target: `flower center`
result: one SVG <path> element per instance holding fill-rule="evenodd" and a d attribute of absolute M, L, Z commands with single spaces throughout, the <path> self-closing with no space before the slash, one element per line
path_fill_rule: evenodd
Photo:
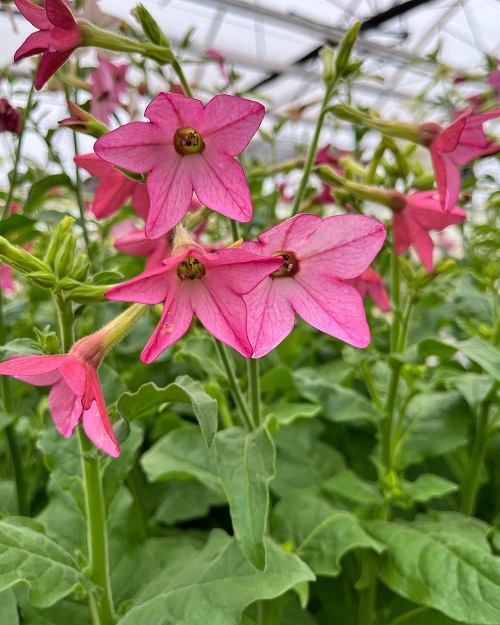
<path fill-rule="evenodd" d="M 199 133 L 191 127 L 178 128 L 173 139 L 176 152 L 181 155 L 200 154 L 204 151 L 205 145 Z"/>
<path fill-rule="evenodd" d="M 179 278 L 183 281 L 188 280 L 201 279 L 205 275 L 206 271 L 205 266 L 197 258 L 191 257 L 187 257 L 181 262 L 177 266 L 177 274 Z"/>
<path fill-rule="evenodd" d="M 297 259 L 293 252 L 287 251 L 280 251 L 271 255 L 274 257 L 280 257 L 283 259 L 283 263 L 281 267 L 277 270 L 271 274 L 271 277 L 280 278 L 285 277 L 289 277 L 293 276 L 298 272 L 299 268 L 299 264 Z"/>

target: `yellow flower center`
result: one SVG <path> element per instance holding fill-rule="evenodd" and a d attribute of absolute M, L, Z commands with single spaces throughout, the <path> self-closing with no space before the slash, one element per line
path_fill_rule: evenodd
<path fill-rule="evenodd" d="M 271 256 L 276 257 L 280 257 L 283 259 L 283 263 L 281 267 L 277 270 L 271 274 L 271 277 L 280 278 L 285 277 L 289 277 L 293 276 L 297 273 L 299 269 L 299 265 L 298 261 L 296 257 L 293 252 L 287 251 L 278 251 Z"/>
<path fill-rule="evenodd" d="M 183 281 L 188 280 L 200 279 L 206 274 L 206 270 L 203 264 L 197 258 L 191 257 L 187 257 L 181 262 L 177 266 L 177 274 L 179 278 Z"/>
<path fill-rule="evenodd" d="M 205 150 L 205 145 L 199 133 L 191 127 L 178 128 L 174 136 L 174 143 L 175 149 L 179 155 L 201 154 Z"/>

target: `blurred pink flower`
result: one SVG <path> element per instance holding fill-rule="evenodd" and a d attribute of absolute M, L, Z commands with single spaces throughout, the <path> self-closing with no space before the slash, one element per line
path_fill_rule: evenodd
<path fill-rule="evenodd" d="M 5 131 L 9 131 L 19 135 L 22 125 L 22 119 L 20 113 L 4 98 L 0 98 L 0 132 Z"/>
<path fill-rule="evenodd" d="M 443 212 L 435 190 L 404 195 L 395 191 L 390 194 L 393 199 L 393 226 L 395 249 L 396 253 L 400 255 L 407 251 L 409 247 L 413 246 L 424 267 L 429 273 L 433 271 L 433 257 L 434 243 L 428 232 L 432 230 L 442 230 L 449 225 L 462 223 L 466 217 L 466 212 L 455 206 L 446 213 Z"/>
<path fill-rule="evenodd" d="M 257 102 L 230 95 L 216 95 L 205 106 L 198 100 L 168 93 L 161 93 L 148 105 L 145 114 L 151 122 L 130 122 L 99 138 L 95 145 L 96 154 L 109 162 L 136 173 L 149 173 L 147 183 L 151 204 L 146 225 L 146 235 L 152 239 L 162 236 L 180 222 L 189 208 L 193 192 L 204 205 L 226 216 L 239 221 L 249 221 L 253 213 L 250 194 L 243 169 L 234 157 L 244 150 L 260 125 L 264 115 L 264 107 Z"/>
<path fill-rule="evenodd" d="M 100 158 L 95 154 L 77 155 L 74 159 L 76 164 L 87 171 L 93 176 L 100 179 L 96 189 L 92 210 L 97 218 L 105 218 L 117 211 L 131 198 L 133 207 L 140 216 L 146 219 L 149 211 L 149 196 L 145 185 L 128 177 L 117 169 Z"/>
<path fill-rule="evenodd" d="M 109 118 L 120 105 L 120 96 L 126 93 L 128 88 L 128 84 L 125 76 L 130 64 L 116 65 L 104 58 L 98 56 L 99 66 L 90 75 L 90 80 L 92 87 L 92 96 L 90 113 L 97 119 L 107 125 Z"/>
<path fill-rule="evenodd" d="M 448 126 L 444 128 L 428 143 L 436 179 L 440 205 L 447 213 L 453 209 L 460 193 L 461 181 L 459 167 L 467 164 L 472 160 L 491 151 L 494 147 L 486 137 L 482 128 L 483 123 L 500 115 L 500 109 L 481 114 L 474 114 L 471 108 L 464 112 Z"/>
<path fill-rule="evenodd" d="M 14 357 L 0 364 L 0 374 L 12 376 L 24 382 L 37 386 L 52 386 L 49 396 L 49 407 L 56 426 L 63 436 L 70 437 L 77 424 L 82 421 L 85 432 L 92 442 L 110 456 L 117 457 L 121 452 L 111 425 L 97 374 L 97 369 L 103 356 L 99 332 L 95 334 L 77 341 L 68 354 L 62 355 Z"/>
<path fill-rule="evenodd" d="M 16 52 L 14 56 L 14 61 L 42 53 L 42 57 L 37 70 L 34 83 L 36 89 L 41 89 L 47 81 L 66 61 L 77 47 L 82 43 L 82 39 L 79 27 L 71 11 L 63 0 L 45 0 L 45 6 L 41 7 L 27 0 L 13 0 L 23 16 L 34 26 L 39 30 L 31 34 Z"/>
<path fill-rule="evenodd" d="M 358 290 L 362 298 L 370 297 L 373 301 L 382 311 L 386 312 L 390 310 L 390 302 L 381 276 L 370 267 L 368 267 L 362 274 L 355 278 L 350 280 L 345 280 L 346 283 L 349 284 Z"/>
<path fill-rule="evenodd" d="M 161 265 L 163 260 L 171 257 L 172 246 L 168 236 L 164 236 L 157 239 L 150 239 L 146 237 L 145 231 L 133 228 L 125 234 L 116 239 L 113 246 L 120 252 L 130 255 L 147 257 L 145 271 Z"/>
<path fill-rule="evenodd" d="M 361 298 L 357 290 L 344 282 L 358 276 L 365 271 L 382 246 L 386 235 L 384 226 L 375 219 L 359 215 L 343 215 L 324 218 L 310 214 L 300 214 L 281 223 L 260 235 L 257 241 L 244 242 L 239 249 L 268 257 L 277 257 L 283 260 L 281 267 L 245 296 L 248 309 L 248 336 L 254 349 L 253 358 L 261 357 L 278 345 L 293 329 L 296 314 L 317 329 L 358 347 L 366 347 L 371 339 Z"/>
<path fill-rule="evenodd" d="M 154 333 L 141 354 L 141 360 L 146 363 L 152 362 L 159 354 L 185 334 L 190 325 L 193 315 L 197 316 L 201 323 L 213 336 L 232 347 L 244 356 L 249 357 L 253 350 L 247 335 L 247 309 L 242 296 L 247 293 L 281 265 L 281 259 L 260 257 L 239 248 L 226 249 L 213 253 L 205 253 L 198 245 L 189 245 L 183 252 L 163 261 L 161 266 L 147 271 L 132 279 L 107 291 L 105 295 L 111 300 L 135 302 L 154 305 L 164 302 L 163 314 Z"/>
<path fill-rule="evenodd" d="M 229 72 L 227 68 L 225 57 L 221 53 L 214 49 L 207 49 L 205 53 L 206 55 L 216 61 L 218 64 L 220 72 L 224 80 L 226 81 L 227 85 L 230 85 L 232 81 Z"/>
<path fill-rule="evenodd" d="M 0 264 L 0 287 L 4 293 L 10 293 L 16 291 L 16 287 L 12 276 L 13 270 L 9 265 Z"/>

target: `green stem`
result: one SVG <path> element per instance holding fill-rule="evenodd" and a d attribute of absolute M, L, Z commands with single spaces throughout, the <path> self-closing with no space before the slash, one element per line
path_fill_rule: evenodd
<path fill-rule="evenodd" d="M 367 361 L 361 361 L 360 366 L 361 372 L 364 380 L 369 392 L 370 396 L 376 407 L 379 411 L 383 411 L 383 405 L 377 390 L 370 370 L 366 362 Z"/>
<path fill-rule="evenodd" d="M 171 62 L 172 67 L 177 75 L 185 93 L 187 97 L 193 98 L 193 94 L 189 85 L 182 69 L 178 61 L 174 58 Z"/>
<path fill-rule="evenodd" d="M 376 175 L 376 171 L 379 165 L 387 147 L 383 139 L 377 147 L 370 162 L 369 168 L 366 175 L 365 180 L 365 184 L 372 184 Z"/>
<path fill-rule="evenodd" d="M 328 105 L 337 82 L 335 79 L 326 89 L 317 121 L 312 141 L 309 147 L 299 188 L 296 194 L 291 213 L 291 216 L 295 216 L 299 211 L 300 205 L 308 183 L 318 144 L 320 134 L 325 116 L 327 112 Z"/>
<path fill-rule="evenodd" d="M 358 621 L 358 625 L 372 625 L 374 616 L 376 604 L 377 578 L 377 563 L 374 554 L 364 549 L 361 555 L 361 577 L 359 583 L 361 586 L 358 590 L 359 598 Z"/>
<path fill-rule="evenodd" d="M 100 596 L 94 596 L 95 608 L 99 620 L 93 625 L 114 625 L 115 621 L 109 574 L 107 534 L 106 529 L 106 515 L 102 484 L 102 478 L 99 459 L 92 443 L 87 437 L 82 428 L 78 429 L 83 468 L 85 491 L 85 499 L 87 523 L 87 536 L 90 566 L 92 570 L 92 582 L 105 592 Z"/>
<path fill-rule="evenodd" d="M 11 183 L 2 215 L 2 219 L 4 219 L 8 216 L 13 200 L 15 188 L 17 185 L 18 175 L 18 171 L 22 149 L 23 141 L 27 124 L 31 110 L 34 92 L 34 82 L 32 82 L 28 97 L 24 118 L 21 130 L 19 134 L 15 157 Z"/>
<path fill-rule="evenodd" d="M 412 292 L 408 297 L 405 304 L 405 308 L 402 317 L 399 339 L 397 347 L 397 352 L 401 353 L 405 350 L 408 331 L 410 321 L 413 308 L 415 301 L 415 296 Z"/>
<path fill-rule="evenodd" d="M 413 609 L 401 615 L 390 621 L 389 625 L 400 625 L 406 621 L 429 610 L 428 606 L 420 606 Z"/>
<path fill-rule="evenodd" d="M 248 410 L 243 394 L 238 383 L 231 358 L 226 346 L 218 340 L 214 338 L 214 345 L 220 361 L 225 371 L 231 394 L 234 402 L 236 406 L 242 422 L 249 430 L 255 429 L 255 425 Z"/>
<path fill-rule="evenodd" d="M 394 318 L 391 328 L 391 352 L 397 352 L 399 343 L 399 338 L 401 323 L 400 292 L 400 279 L 399 260 L 394 248 L 394 243 L 391 250 L 391 304 Z"/>
<path fill-rule="evenodd" d="M 260 375 L 259 360 L 250 358 L 247 361 L 247 368 L 249 388 L 249 403 L 251 415 L 254 422 L 257 426 L 261 424 L 262 420 L 261 409 Z"/>
<path fill-rule="evenodd" d="M 486 400 L 482 404 L 480 409 L 475 440 L 472 452 L 471 463 L 462 491 L 462 504 L 461 508 L 463 513 L 472 517 L 475 510 L 479 486 L 479 481 L 481 469 L 483 465 L 488 438 L 489 416 L 490 401 Z"/>
<path fill-rule="evenodd" d="M 137 509 L 143 537 L 146 538 L 148 535 L 148 523 L 149 515 L 148 506 L 145 494 L 145 480 L 138 465 L 134 464 L 126 479 L 126 483 L 135 503 Z"/>
<path fill-rule="evenodd" d="M 229 219 L 229 224 L 232 238 L 234 243 L 240 239 L 238 227 L 235 221 L 231 219 Z"/>

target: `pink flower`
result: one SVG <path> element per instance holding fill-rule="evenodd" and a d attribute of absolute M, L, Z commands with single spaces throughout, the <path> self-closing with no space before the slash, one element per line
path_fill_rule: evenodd
<path fill-rule="evenodd" d="M 91 154 L 77 155 L 74 159 L 78 167 L 82 167 L 93 176 L 100 179 L 96 189 L 94 202 L 92 208 L 96 217 L 104 218 L 119 210 L 131 196 L 133 209 L 146 220 L 149 209 L 149 196 L 145 185 L 130 178 L 101 159 L 95 154 Z"/>
<path fill-rule="evenodd" d="M 163 261 L 162 266 L 145 272 L 134 278 L 109 290 L 105 294 L 109 299 L 154 305 L 164 302 L 163 314 L 154 333 L 141 354 L 141 360 L 146 363 L 152 362 L 159 354 L 185 334 L 190 325 L 193 315 L 197 316 L 201 323 L 213 336 L 232 347 L 244 356 L 250 356 L 252 349 L 247 334 L 247 310 L 242 296 L 247 293 L 281 265 L 281 259 L 259 257 L 240 248 L 223 250 L 213 253 L 206 253 L 196 245 L 188 245 L 181 253 Z"/>
<path fill-rule="evenodd" d="M 9 131 L 19 135 L 22 125 L 22 120 L 19 112 L 4 98 L 0 98 L 0 132 L 5 131 Z"/>
<path fill-rule="evenodd" d="M 206 50 L 205 54 L 209 57 L 216 61 L 218 64 L 221 75 L 228 85 L 230 85 L 232 81 L 229 72 L 227 68 L 225 57 L 219 52 L 215 49 L 210 48 Z"/>
<path fill-rule="evenodd" d="M 98 57 L 99 63 L 99 67 L 90 74 L 90 81 L 92 85 L 92 98 L 90 111 L 93 116 L 100 121 L 107 124 L 110 117 L 120 105 L 120 96 L 126 93 L 128 88 L 128 84 L 125 77 L 129 64 L 116 65 L 104 58 Z"/>
<path fill-rule="evenodd" d="M 428 145 L 430 151 L 438 189 L 440 205 L 447 212 L 452 211 L 458 198 L 461 184 L 459 167 L 467 164 L 472 160 L 492 149 L 492 145 L 486 137 L 481 125 L 488 120 L 500 116 L 500 109 L 481 114 L 473 114 L 472 109 L 468 109 L 447 127 L 443 129 Z"/>
<path fill-rule="evenodd" d="M 49 396 L 49 407 L 56 426 L 63 436 L 69 437 L 78 423 L 82 421 L 85 432 L 91 441 L 110 456 L 117 457 L 121 453 L 110 422 L 97 374 L 97 370 L 102 356 L 100 352 L 96 333 L 77 342 L 66 355 L 13 357 L 0 364 L 0 374 L 12 376 L 24 382 L 38 386 L 52 386 Z"/>
<path fill-rule="evenodd" d="M 12 276 L 13 270 L 9 265 L 0 264 L 0 287 L 4 293 L 10 293 L 16 291 L 16 287 Z"/>
<path fill-rule="evenodd" d="M 115 165 L 137 173 L 149 173 L 147 183 L 151 204 L 146 226 L 146 235 L 150 238 L 159 238 L 181 221 L 189 208 L 194 190 L 201 203 L 237 221 L 250 221 L 252 213 L 251 198 L 243 169 L 234 157 L 243 151 L 258 128 L 264 116 L 264 107 L 257 102 L 229 95 L 217 95 L 205 106 L 198 100 L 168 93 L 160 93 L 148 106 L 145 113 L 151 122 L 131 122 L 97 139 L 95 150 L 100 157 Z"/>
<path fill-rule="evenodd" d="M 40 7 L 27 0 L 14 0 L 17 7 L 24 17 L 39 30 L 31 34 L 13 56 L 15 61 L 42 53 L 42 57 L 39 64 L 34 83 L 36 89 L 41 89 L 50 77 L 63 65 L 73 52 L 82 42 L 81 34 L 77 23 L 69 8 L 63 0 L 45 0 L 45 7 Z"/>
<path fill-rule="evenodd" d="M 373 301 L 382 311 L 386 312 L 390 310 L 390 302 L 381 276 L 370 267 L 368 267 L 361 275 L 353 279 L 344 281 L 358 290 L 362 298 L 370 297 Z"/>
<path fill-rule="evenodd" d="M 171 256 L 172 248 L 169 238 L 165 236 L 155 239 L 150 239 L 146 237 L 144 230 L 132 229 L 132 230 L 116 239 L 113 246 L 119 251 L 126 254 L 136 256 L 143 256 L 147 257 L 145 268 L 147 270 L 161 265 L 163 260 Z"/>
<path fill-rule="evenodd" d="M 248 335 L 254 349 L 253 358 L 261 357 L 278 345 L 293 329 L 296 314 L 317 329 L 358 347 L 366 347 L 371 339 L 361 297 L 356 289 L 344 282 L 361 274 L 369 265 L 382 246 L 386 235 L 384 226 L 375 219 L 358 215 L 343 215 L 324 218 L 309 214 L 301 214 L 287 220 L 260 235 L 258 241 L 242 243 L 240 249 L 268 257 L 282 258 L 282 266 L 244 297 L 248 308 Z"/>
<path fill-rule="evenodd" d="M 395 248 L 396 253 L 401 255 L 411 246 L 413 246 L 424 267 L 429 273 L 433 271 L 433 257 L 434 243 L 427 231 L 434 230 L 441 230 L 449 225 L 462 223 L 466 217 L 466 213 L 458 207 L 454 207 L 446 213 L 442 211 L 440 202 L 436 196 L 436 191 L 417 192 L 406 196 L 398 192 L 392 192 L 393 204 L 392 208 L 394 212 L 393 225 Z"/>

